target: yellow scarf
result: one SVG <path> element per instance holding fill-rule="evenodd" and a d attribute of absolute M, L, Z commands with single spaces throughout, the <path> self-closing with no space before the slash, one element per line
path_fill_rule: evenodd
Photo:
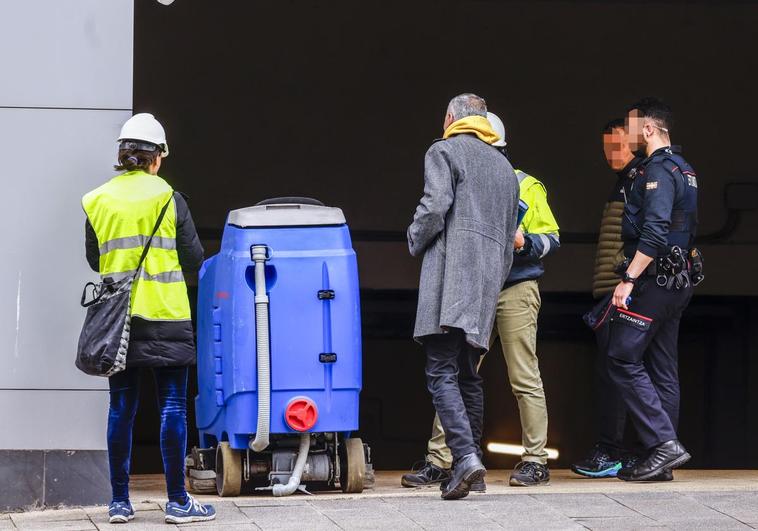
<path fill-rule="evenodd" d="M 443 138 L 446 139 L 454 135 L 463 134 L 474 134 L 485 143 L 492 144 L 501 138 L 495 132 L 486 117 L 474 115 L 463 118 L 452 123 L 444 132 Z"/>

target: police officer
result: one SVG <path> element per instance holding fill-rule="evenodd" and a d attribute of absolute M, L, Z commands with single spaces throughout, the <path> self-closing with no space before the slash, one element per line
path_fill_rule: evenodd
<path fill-rule="evenodd" d="M 692 284 L 687 274 L 687 257 L 694 240 L 697 222 L 697 179 L 690 165 L 670 146 L 671 109 L 655 98 L 646 98 L 631 106 L 627 118 L 627 129 L 633 149 L 643 150 L 647 157 L 639 167 L 638 174 L 630 188 L 622 222 L 622 239 L 629 264 L 614 292 L 607 353 L 609 374 L 617 386 L 641 441 L 648 454 L 633 466 L 619 470 L 618 477 L 630 481 L 645 481 L 680 466 L 689 460 L 690 456 L 678 439 L 679 392 L 677 343 L 680 318 L 692 295 Z"/>

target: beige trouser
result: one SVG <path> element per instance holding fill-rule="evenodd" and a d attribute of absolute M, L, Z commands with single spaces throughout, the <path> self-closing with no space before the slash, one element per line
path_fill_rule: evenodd
<path fill-rule="evenodd" d="M 522 455 L 523 460 L 546 464 L 547 460 L 546 444 L 548 420 L 545 395 L 539 369 L 536 348 L 537 320 L 541 302 L 537 280 L 530 280 L 515 285 L 501 291 L 498 302 L 495 327 L 490 342 L 490 349 L 499 335 L 508 372 L 508 376 L 513 393 L 517 399 L 522 430 L 522 441 L 525 451 Z M 445 442 L 445 435 L 438 416 L 435 415 L 432 436 L 428 443 L 428 451 L 427 460 L 439 467 L 449 469 L 452 465 L 452 455 Z M 480 358 L 480 367 L 485 355 Z"/>

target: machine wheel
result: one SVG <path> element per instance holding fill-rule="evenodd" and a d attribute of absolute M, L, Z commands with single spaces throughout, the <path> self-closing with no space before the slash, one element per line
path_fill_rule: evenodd
<path fill-rule="evenodd" d="M 366 466 L 364 450 L 363 444 L 361 438 L 349 438 L 344 440 L 340 446 L 340 482 L 341 490 L 346 493 L 361 493 L 364 488 L 364 482 Z"/>
<path fill-rule="evenodd" d="M 242 483 L 242 452 L 232 449 L 227 441 L 219 442 L 216 452 L 216 490 L 219 496 L 225 497 L 236 496 L 240 494 Z"/>

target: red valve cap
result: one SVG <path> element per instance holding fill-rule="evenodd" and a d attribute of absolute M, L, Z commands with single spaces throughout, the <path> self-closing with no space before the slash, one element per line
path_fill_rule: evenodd
<path fill-rule="evenodd" d="M 318 417 L 318 410 L 316 405 L 310 398 L 304 397 L 298 397 L 291 400 L 288 405 L 285 412 L 285 419 L 288 426 L 295 431 L 304 432 L 310 430 L 316 424 Z"/>

